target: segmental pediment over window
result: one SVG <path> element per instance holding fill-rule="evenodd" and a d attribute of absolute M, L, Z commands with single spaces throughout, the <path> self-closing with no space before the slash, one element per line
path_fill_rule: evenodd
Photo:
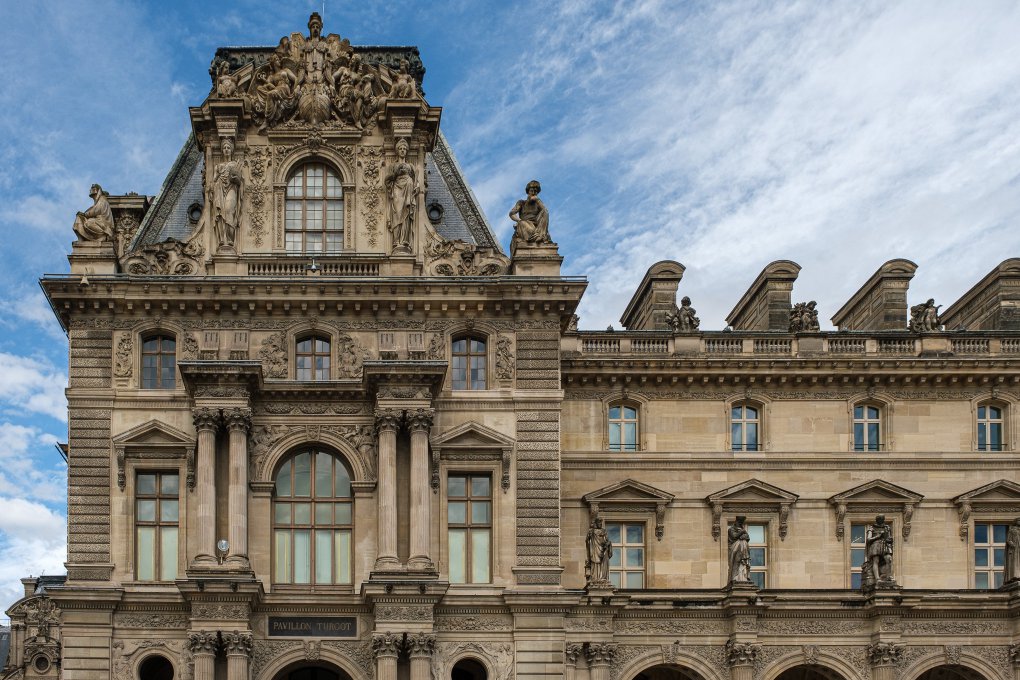
<path fill-rule="evenodd" d="M 712 536 L 717 541 L 721 534 L 721 519 L 724 512 L 732 512 L 745 514 L 764 513 L 779 513 L 779 535 L 781 540 L 785 540 L 789 526 L 789 514 L 793 504 L 799 499 L 798 495 L 757 479 L 752 479 L 716 492 L 708 496 L 706 500 L 712 509 Z"/>

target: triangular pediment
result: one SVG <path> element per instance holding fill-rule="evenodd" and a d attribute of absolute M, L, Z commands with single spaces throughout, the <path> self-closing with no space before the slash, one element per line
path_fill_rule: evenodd
<path fill-rule="evenodd" d="M 179 429 L 157 420 L 150 420 L 112 437 L 113 445 L 119 448 L 136 446 L 157 447 L 188 447 L 196 445 L 194 438 Z"/>
<path fill-rule="evenodd" d="M 923 499 L 922 495 L 883 480 L 873 480 L 836 495 L 830 498 L 830 503 L 837 504 L 870 503 L 890 503 L 913 504 L 919 503 Z"/>
<path fill-rule="evenodd" d="M 608 503 L 615 502 L 638 503 L 642 502 L 660 504 L 668 503 L 673 500 L 674 495 L 651 486 L 631 479 L 627 479 L 587 494 L 582 499 L 587 503 Z"/>
<path fill-rule="evenodd" d="M 512 448 L 515 442 L 512 438 L 491 428 L 474 421 L 469 421 L 433 438 L 431 442 L 433 448 L 450 449 L 468 449 L 472 448 L 481 449 L 505 449 Z"/>
<path fill-rule="evenodd" d="M 992 504 L 999 503 L 1020 503 L 1020 484 L 1005 479 L 1001 479 L 960 495 L 954 499 L 954 503 L 988 503 Z"/>
<path fill-rule="evenodd" d="M 756 479 L 752 479 L 740 484 L 712 493 L 707 499 L 710 504 L 727 503 L 766 503 L 789 504 L 796 502 L 799 496 L 793 493 Z"/>

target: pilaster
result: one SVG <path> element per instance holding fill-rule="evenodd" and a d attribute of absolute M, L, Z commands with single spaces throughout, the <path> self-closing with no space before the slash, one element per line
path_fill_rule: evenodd
<path fill-rule="evenodd" d="M 252 650 L 252 634 L 248 632 L 231 631 L 222 633 L 223 645 L 227 659 L 227 680 L 248 680 L 250 661 Z"/>
<path fill-rule="evenodd" d="M 587 658 L 591 680 L 610 680 L 611 665 L 618 652 L 618 645 L 613 643 L 594 642 L 586 644 L 585 651 Z"/>
<path fill-rule="evenodd" d="M 216 523 L 215 510 L 215 482 L 214 478 L 216 433 L 221 421 L 220 411 L 207 407 L 193 408 L 193 421 L 197 433 L 196 472 L 197 511 L 197 541 L 196 552 L 193 563 L 200 564 L 215 564 L 215 527 Z"/>
<path fill-rule="evenodd" d="M 397 680 L 397 663 L 403 640 L 402 635 L 393 633 L 377 633 L 372 635 L 372 650 L 376 663 L 376 680 Z"/>
<path fill-rule="evenodd" d="M 432 658 L 435 652 L 436 636 L 428 633 L 417 633 L 407 635 L 405 646 L 409 657 L 410 667 L 410 680 L 430 680 Z"/>
<path fill-rule="evenodd" d="M 194 680 L 214 680 L 215 664 L 215 657 L 218 644 L 218 639 L 215 631 L 202 631 L 189 632 L 187 645 L 193 656 L 194 662 Z"/>
<path fill-rule="evenodd" d="M 224 412 L 224 419 L 229 435 L 229 478 L 228 505 L 230 554 L 227 559 L 232 565 L 246 569 L 249 568 L 248 551 L 247 493 L 248 489 L 248 456 L 247 447 L 248 433 L 251 423 L 251 409 L 235 407 Z"/>
<path fill-rule="evenodd" d="M 431 522 L 431 501 L 429 491 L 429 467 L 428 442 L 434 416 L 434 410 L 429 408 L 420 408 L 407 412 L 407 421 L 411 434 L 410 540 L 410 555 L 407 567 L 413 571 L 435 572 L 435 566 L 430 554 L 431 546 L 430 530 Z"/>
<path fill-rule="evenodd" d="M 391 409 L 378 409 L 375 414 L 378 437 L 378 509 L 377 513 L 378 535 L 378 553 L 375 566 L 375 571 L 392 571 L 401 568 L 397 552 L 397 522 L 396 483 L 396 437 L 402 417 L 401 412 Z"/>

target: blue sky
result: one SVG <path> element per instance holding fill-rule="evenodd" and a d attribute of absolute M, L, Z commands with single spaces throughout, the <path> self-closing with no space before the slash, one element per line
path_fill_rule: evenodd
<path fill-rule="evenodd" d="M 416 44 L 427 67 L 425 90 L 431 104 L 444 106 L 442 125 L 494 228 L 506 245 L 511 224 L 505 215 L 529 179 L 539 178 L 567 274 L 587 274 L 591 281 L 581 309 L 582 329 L 615 324 L 646 268 L 659 259 L 676 259 L 688 267 L 680 292 L 691 296 L 706 329 L 723 328 L 725 315 L 764 265 L 775 259 L 793 259 L 803 266 L 793 298 L 817 300 L 823 323 L 884 260 L 903 256 L 920 264 L 909 298 L 949 304 L 1002 260 L 1020 253 L 1020 4 L 1005 1 L 805 2 L 450 2 L 326 2 L 324 27 L 359 44 Z M 0 603 L 16 599 L 21 575 L 63 571 L 66 472 L 52 444 L 65 440 L 66 343 L 35 283 L 43 272 L 66 272 L 74 212 L 89 205 L 88 188 L 96 180 L 112 193 L 155 193 L 188 132 L 187 106 L 199 104 L 209 90 L 208 66 L 217 45 L 275 44 L 281 35 L 304 28 L 310 10 L 323 11 L 322 2 L 1 2 L 4 17 L 0 54 L 8 66 L 0 95 L 0 231 L 4 238 L 0 291 Z"/>

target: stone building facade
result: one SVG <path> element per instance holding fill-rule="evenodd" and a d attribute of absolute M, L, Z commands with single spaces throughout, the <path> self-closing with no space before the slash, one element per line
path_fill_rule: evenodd
<path fill-rule="evenodd" d="M 735 305 L 725 331 L 703 330 L 689 299 L 676 300 L 685 268 L 672 260 L 653 264 L 623 314 L 623 331 L 579 331 L 574 313 L 587 281 L 565 275 L 536 186 L 514 207 L 515 237 L 508 255 L 494 237 L 440 130 L 441 110 L 421 96 L 422 64 L 415 48 L 354 48 L 312 16 L 307 31 L 285 36 L 277 47 L 220 49 L 214 58 L 212 92 L 190 112 L 193 130 L 158 196 L 109 196 L 95 185 L 92 206 L 77 216 L 69 274 L 44 277 L 42 286 L 70 341 L 67 579 L 25 579 L 26 596 L 11 607 L 11 653 L 3 678 L 254 680 L 310 679 L 843 680 L 1020 680 L 1018 561 L 1020 363 L 1020 260 L 1006 260 L 942 313 L 932 302 L 908 307 L 907 290 L 917 265 L 902 259 L 886 262 L 832 318 L 838 332 L 820 332 L 814 303 L 792 303 L 799 264 L 782 260 L 766 266 Z"/>

